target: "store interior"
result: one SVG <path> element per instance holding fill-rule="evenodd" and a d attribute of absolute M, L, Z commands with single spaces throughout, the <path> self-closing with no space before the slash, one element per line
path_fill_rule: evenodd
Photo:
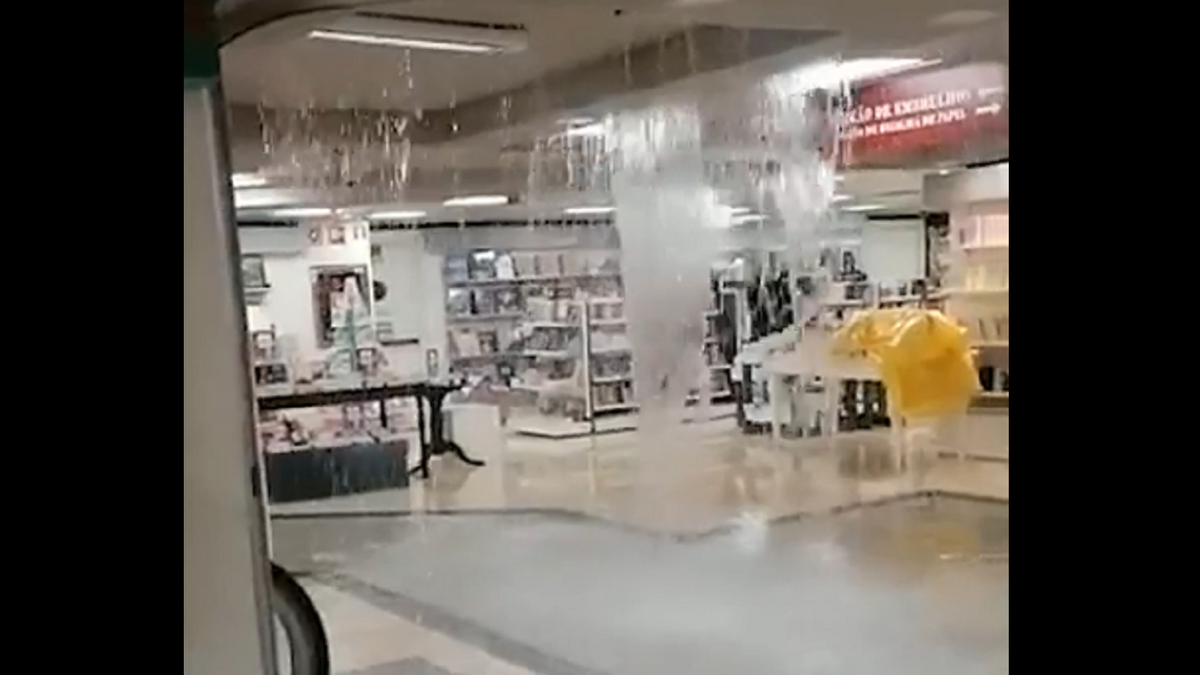
<path fill-rule="evenodd" d="M 939 667 L 878 669 L 891 648 L 881 644 L 849 668 L 803 672 L 960 672 L 973 653 L 989 672 L 1007 672 L 1008 290 L 1007 3 L 969 8 L 923 0 L 916 7 L 803 10 L 771 2 L 561 3 L 547 9 L 526 3 L 416 2 L 282 15 L 261 30 L 250 7 L 227 14 L 233 39 L 222 49 L 245 308 L 262 456 L 277 556 L 324 579 L 313 597 L 330 617 L 364 602 L 383 612 L 430 644 L 447 638 L 462 648 L 409 654 L 451 672 L 788 672 L 796 651 L 777 644 L 792 619 L 730 599 L 738 593 L 765 603 L 770 593 L 724 575 L 775 574 L 768 552 L 756 570 L 739 570 L 722 549 L 761 551 L 774 536 L 820 579 L 829 573 L 813 542 L 871 557 L 820 517 L 887 504 L 870 531 L 913 548 L 888 560 L 1003 559 L 1003 569 L 947 583 L 1005 607 L 973 626 L 982 643 L 913 629 L 920 658 L 953 650 Z M 933 310 L 951 317 L 967 337 L 979 383 L 968 406 L 946 419 L 893 419 L 878 366 L 830 358 L 830 337 L 862 311 Z M 729 636 L 697 660 L 615 625 L 618 607 L 594 592 L 579 601 L 594 614 L 558 631 L 546 618 L 564 608 L 568 566 L 592 570 L 599 588 L 616 589 L 635 562 L 662 556 L 642 536 L 689 545 L 652 564 L 655 579 L 701 579 L 711 569 L 717 590 L 694 595 L 696 613 L 719 601 L 744 620 L 763 640 Z M 462 575 L 482 598 L 504 583 L 530 590 L 545 582 L 552 597 L 519 611 L 463 592 Z M 359 647 L 334 648 L 341 673 L 414 672 L 363 656 Z M 848 614 L 905 611 L 900 582 Z M 677 619 L 647 580 L 643 620 L 662 626 Z M 718 634 L 716 623 L 683 621 L 676 637 Z M 958 514 L 913 517 L 912 500 Z M 839 646 L 850 623 L 817 631 Z M 933 613 L 971 614 L 969 603 L 952 602 Z M 482 51 L 429 49 L 429 42 L 479 46 Z M 977 534 L 1003 520 L 1003 537 Z M 616 532 L 592 534 L 593 521 Z"/>

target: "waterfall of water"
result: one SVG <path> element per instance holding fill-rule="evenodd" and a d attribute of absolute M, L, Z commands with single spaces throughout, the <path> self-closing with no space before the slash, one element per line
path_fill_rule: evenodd
<path fill-rule="evenodd" d="M 718 203 L 716 192 L 706 183 L 702 158 L 699 114 L 693 107 L 665 106 L 620 115 L 610 121 L 613 163 L 612 192 L 617 210 L 616 223 L 621 239 L 628 328 L 634 359 L 634 382 L 640 408 L 639 430 L 643 437 L 642 450 L 661 454 L 685 444 L 682 427 L 689 390 L 700 388 L 698 414 L 707 416 L 708 372 L 703 357 L 705 330 L 704 311 L 709 307 L 711 266 L 717 255 L 719 228 L 728 224 L 728 209 Z"/>

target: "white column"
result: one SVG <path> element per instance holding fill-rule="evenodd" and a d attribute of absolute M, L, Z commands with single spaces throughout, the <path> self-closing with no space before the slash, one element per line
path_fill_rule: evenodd
<path fill-rule="evenodd" d="M 255 466 L 254 421 L 237 243 L 231 220 L 231 201 L 225 181 L 222 142 L 216 123 L 218 108 L 212 90 L 206 88 L 185 88 L 184 95 L 184 565 L 184 675 L 269 675 L 275 672 L 263 506 L 253 487 Z"/>

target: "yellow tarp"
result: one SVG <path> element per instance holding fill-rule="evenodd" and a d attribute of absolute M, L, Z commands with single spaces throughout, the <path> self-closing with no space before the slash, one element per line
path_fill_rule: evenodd
<path fill-rule="evenodd" d="M 888 407 L 891 414 L 911 418 L 937 417 L 964 412 L 979 387 L 969 345 L 964 330 L 943 314 L 932 310 L 900 309 L 867 310 L 856 315 L 834 335 L 833 347 L 836 357 L 863 353 L 877 365 L 888 394 Z"/>

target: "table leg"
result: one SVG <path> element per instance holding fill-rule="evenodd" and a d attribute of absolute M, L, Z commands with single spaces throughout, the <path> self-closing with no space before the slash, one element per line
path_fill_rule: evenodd
<path fill-rule="evenodd" d="M 430 414 L 431 444 L 433 448 L 433 454 L 439 455 L 449 452 L 465 463 L 472 466 L 484 466 L 486 462 L 469 457 L 457 443 L 444 438 L 444 434 L 442 410 L 442 405 L 445 395 L 445 391 L 430 396 Z"/>
<path fill-rule="evenodd" d="M 425 425 L 424 404 L 424 395 L 416 395 L 415 399 L 417 411 L 417 424 L 419 439 L 419 443 L 420 457 L 418 465 L 409 471 L 410 475 L 415 475 L 421 478 L 429 478 L 429 468 L 428 464 L 431 453 L 430 443 L 427 437 Z"/>

